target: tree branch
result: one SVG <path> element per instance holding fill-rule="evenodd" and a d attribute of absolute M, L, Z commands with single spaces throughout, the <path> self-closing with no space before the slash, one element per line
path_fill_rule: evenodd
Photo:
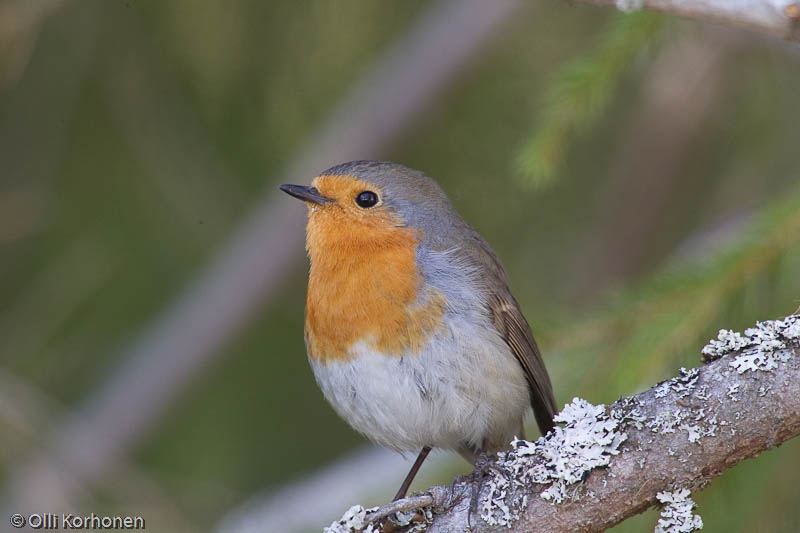
<path fill-rule="evenodd" d="M 625 11 L 643 8 L 683 17 L 737 26 L 793 41 L 800 41 L 800 1 L 795 0 L 632 0 L 583 0 L 588 3 L 604 6 L 615 6 Z"/>
<path fill-rule="evenodd" d="M 602 531 L 658 503 L 658 492 L 702 488 L 713 478 L 744 459 L 753 457 L 800 434 L 800 314 L 782 320 L 765 322 L 745 331 L 744 335 L 722 330 L 718 339 L 702 349 L 707 365 L 690 370 L 681 369 L 681 375 L 634 396 L 622 398 L 609 406 L 593 406 L 576 398 L 558 417 L 567 424 L 535 442 L 516 441 L 512 450 L 500 454 L 480 483 L 477 514 L 469 511 L 474 486 L 469 482 L 460 482 L 451 487 L 432 487 L 421 501 L 432 505 L 414 518 L 406 511 L 400 531 L 424 523 L 428 532 L 463 531 L 470 525 L 474 531 L 547 531 L 551 532 Z M 388 514 L 363 513 L 365 527 L 370 518 Z"/>

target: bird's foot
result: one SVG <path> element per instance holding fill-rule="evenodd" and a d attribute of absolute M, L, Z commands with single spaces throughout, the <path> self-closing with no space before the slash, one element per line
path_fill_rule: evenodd
<path fill-rule="evenodd" d="M 490 473 L 503 474 L 495 465 L 490 455 L 482 450 L 477 456 L 475 462 L 475 467 L 472 473 L 466 476 L 471 484 L 471 492 L 470 503 L 467 518 L 467 522 L 468 528 L 472 529 L 472 516 L 478 514 L 478 506 L 481 489 L 485 480 Z"/>

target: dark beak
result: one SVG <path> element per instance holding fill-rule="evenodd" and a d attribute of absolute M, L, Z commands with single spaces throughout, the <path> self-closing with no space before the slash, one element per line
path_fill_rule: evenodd
<path fill-rule="evenodd" d="M 282 184 L 279 188 L 284 192 L 294 197 L 307 202 L 311 202 L 319 205 L 323 205 L 334 202 L 336 200 L 323 196 L 316 188 L 311 187 L 287 184 Z"/>

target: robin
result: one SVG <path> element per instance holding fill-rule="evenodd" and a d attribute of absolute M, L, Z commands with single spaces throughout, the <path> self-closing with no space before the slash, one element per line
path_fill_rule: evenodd
<path fill-rule="evenodd" d="M 306 237 L 310 268 L 305 316 L 305 341 L 309 361 L 323 394 L 342 418 L 377 444 L 402 452 L 420 452 L 394 499 L 402 498 L 432 447 L 457 451 L 473 464 L 478 457 L 507 447 L 514 436 L 523 437 L 523 418 L 531 405 L 542 435 L 552 429 L 555 404 L 551 383 L 532 332 L 509 288 L 508 280 L 500 261 L 484 239 L 458 215 L 439 185 L 422 173 L 391 162 L 355 161 L 332 167 L 314 179 L 311 186 L 281 185 L 281 190 L 307 203 L 309 214 Z"/>

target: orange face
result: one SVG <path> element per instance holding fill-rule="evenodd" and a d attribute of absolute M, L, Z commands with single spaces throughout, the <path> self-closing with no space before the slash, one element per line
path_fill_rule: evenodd
<path fill-rule="evenodd" d="M 319 194 L 333 201 L 320 204 L 309 202 L 309 219 L 307 229 L 307 248 L 311 262 L 306 311 L 306 337 L 310 356 L 319 360 L 345 360 L 351 357 L 349 350 L 356 343 L 363 342 L 370 348 L 388 355 L 398 355 L 416 352 L 435 329 L 440 326 L 446 304 L 443 294 L 434 291 L 423 300 L 418 297 L 425 283 L 415 260 L 420 236 L 405 224 L 383 201 L 383 192 L 375 186 L 351 176 L 322 176 L 316 177 L 312 184 Z M 366 192 L 373 193 L 377 198 L 361 194 Z"/>
<path fill-rule="evenodd" d="M 325 247 L 335 246 L 340 238 L 347 241 L 357 240 L 362 241 L 371 241 L 376 244 L 404 222 L 392 213 L 383 202 L 383 193 L 377 186 L 369 184 L 352 176 L 323 176 L 316 177 L 312 182 L 312 187 L 316 188 L 321 195 L 334 201 L 321 205 L 309 203 L 308 245 L 309 249 L 318 245 Z M 370 207 L 360 207 L 357 202 L 359 195 L 371 191 L 377 198 L 377 203 Z M 321 240 L 318 244 L 316 239 Z"/>

